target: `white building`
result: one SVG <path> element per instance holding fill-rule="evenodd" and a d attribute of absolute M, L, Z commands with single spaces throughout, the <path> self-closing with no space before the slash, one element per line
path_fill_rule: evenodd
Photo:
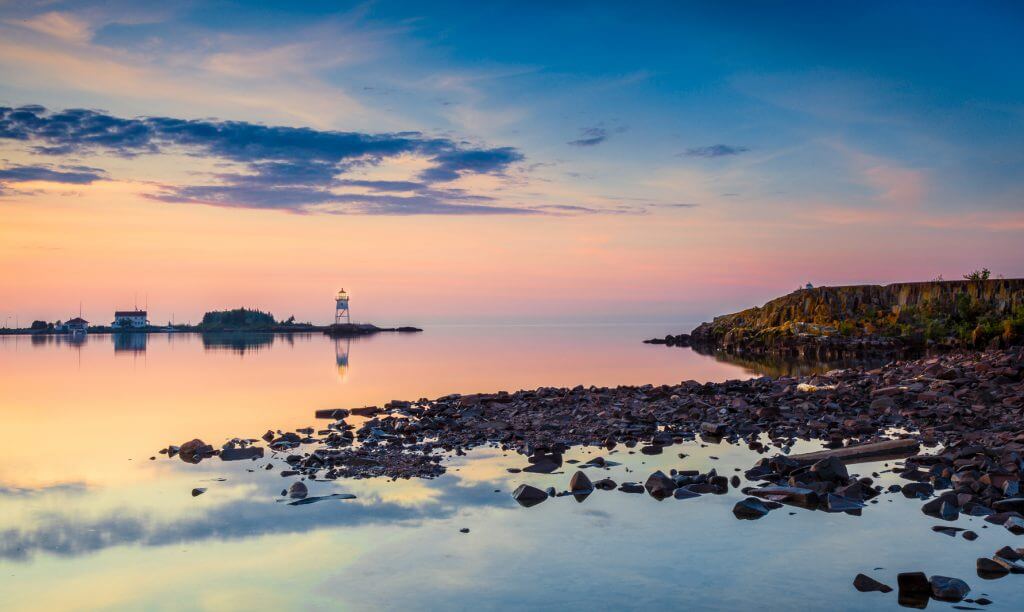
<path fill-rule="evenodd" d="M 115 328 L 140 328 L 147 327 L 149 323 L 147 316 L 147 312 L 143 310 L 135 310 L 131 311 L 115 311 L 115 319 L 111 325 Z"/>
<path fill-rule="evenodd" d="M 66 322 L 62 327 L 68 333 L 75 334 L 84 333 L 87 331 L 88 321 L 80 317 L 75 317 Z"/>

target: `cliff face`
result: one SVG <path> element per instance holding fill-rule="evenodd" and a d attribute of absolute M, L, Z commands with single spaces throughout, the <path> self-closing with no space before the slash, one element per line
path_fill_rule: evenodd
<path fill-rule="evenodd" d="M 831 339 L 831 345 L 877 343 L 893 345 L 927 341 L 958 344 L 986 342 L 996 337 L 1008 343 L 1021 332 L 1015 326 L 1024 325 L 1024 279 L 997 279 L 984 281 L 940 281 L 878 285 L 823 287 L 801 290 L 770 301 L 763 306 L 715 318 L 712 322 L 702 324 L 691 333 L 692 342 L 728 347 L 769 350 L 794 345 L 797 338 Z"/>

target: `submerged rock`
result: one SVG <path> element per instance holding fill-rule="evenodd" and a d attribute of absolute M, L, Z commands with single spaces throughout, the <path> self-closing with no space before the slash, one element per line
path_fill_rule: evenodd
<path fill-rule="evenodd" d="M 749 497 L 736 503 L 733 509 L 733 513 L 737 519 L 744 520 L 755 520 L 766 516 L 770 511 L 759 498 Z"/>

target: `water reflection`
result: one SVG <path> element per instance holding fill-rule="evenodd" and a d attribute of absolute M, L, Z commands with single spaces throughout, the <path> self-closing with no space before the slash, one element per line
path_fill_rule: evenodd
<path fill-rule="evenodd" d="M 335 354 L 335 360 L 339 378 L 344 381 L 347 377 L 349 366 L 349 357 L 351 342 L 351 338 L 334 338 Z"/>
<path fill-rule="evenodd" d="M 251 352 L 257 352 L 270 347 L 276 342 L 284 342 L 290 345 L 294 344 L 294 334 L 288 333 L 258 332 L 207 332 L 201 334 L 202 341 L 204 350 L 211 351 L 225 350 L 241 355 Z"/>
<path fill-rule="evenodd" d="M 878 356 L 868 357 L 850 355 L 831 358 L 822 358 L 816 357 L 802 358 L 793 356 L 772 354 L 740 354 L 694 346 L 693 352 L 711 357 L 720 362 L 738 366 L 752 372 L 774 377 L 789 377 L 813 375 L 837 369 L 858 368 L 874 369 L 892 361 L 893 357 Z"/>
<path fill-rule="evenodd" d="M 137 332 L 118 332 L 110 335 L 114 348 L 115 353 L 121 352 L 138 353 L 145 353 L 150 334 Z"/>

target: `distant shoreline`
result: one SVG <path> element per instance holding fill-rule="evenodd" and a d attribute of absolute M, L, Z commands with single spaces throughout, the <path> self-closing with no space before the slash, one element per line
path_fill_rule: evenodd
<path fill-rule="evenodd" d="M 382 332 L 411 333 L 422 332 L 421 328 L 409 326 L 381 327 L 371 324 L 339 324 L 335 325 L 280 325 L 264 327 L 212 328 L 195 325 L 176 325 L 168 327 L 152 326 L 136 328 L 116 328 L 108 326 L 87 327 L 86 334 L 160 334 L 193 333 L 205 334 L 220 333 L 265 333 L 282 334 L 305 333 L 322 333 L 331 337 L 350 337 L 370 335 Z M 42 330 L 27 328 L 0 329 L 0 336 L 14 335 L 23 336 L 60 336 L 75 335 L 71 332 L 48 329 Z"/>

